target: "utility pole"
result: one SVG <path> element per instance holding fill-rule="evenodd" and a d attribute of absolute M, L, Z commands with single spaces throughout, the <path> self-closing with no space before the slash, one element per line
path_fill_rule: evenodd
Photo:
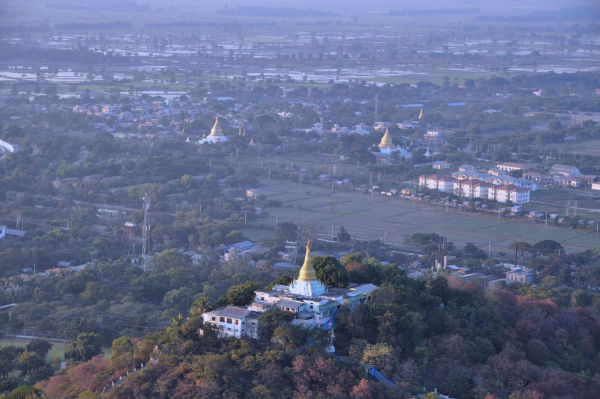
<path fill-rule="evenodd" d="M 378 118 L 378 94 L 376 94 L 375 97 L 374 117 L 374 122 L 377 122 Z"/>
<path fill-rule="evenodd" d="M 150 198 L 146 192 L 143 197 L 144 218 L 143 227 L 143 241 L 142 256 L 142 260 L 143 270 L 146 271 L 147 265 L 147 259 L 149 248 L 149 233 L 150 229 L 149 222 Z"/>

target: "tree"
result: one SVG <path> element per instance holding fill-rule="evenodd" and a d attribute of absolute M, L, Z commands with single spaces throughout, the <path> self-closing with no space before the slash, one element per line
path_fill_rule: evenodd
<path fill-rule="evenodd" d="M 97 333 L 80 333 L 72 344 L 71 349 L 65 352 L 65 358 L 71 359 L 77 361 L 85 361 L 89 360 L 94 356 L 102 352 L 102 336 Z"/>
<path fill-rule="evenodd" d="M 349 242 L 351 238 L 350 234 L 347 231 L 344 226 L 340 226 L 337 236 L 338 241 L 343 242 Z"/>
<path fill-rule="evenodd" d="M 203 295 L 198 295 L 191 307 L 190 311 L 190 315 L 193 317 L 198 316 L 204 313 L 205 312 L 210 311 L 212 308 L 207 296 Z"/>
<path fill-rule="evenodd" d="M 384 396 L 379 390 L 376 383 L 363 378 L 358 385 L 354 386 L 350 394 L 350 399 L 377 399 L 384 398 Z"/>
<path fill-rule="evenodd" d="M 188 190 L 192 189 L 195 186 L 196 180 L 194 177 L 188 174 L 186 174 L 182 176 L 180 180 L 183 186 Z"/>
<path fill-rule="evenodd" d="M 113 340 L 111 347 L 111 359 L 110 359 L 112 370 L 123 370 L 130 369 L 132 365 L 133 361 L 133 356 L 134 348 L 130 338 L 125 336 Z"/>
<path fill-rule="evenodd" d="M 332 359 L 326 359 L 320 358 L 312 360 L 302 354 L 296 358 L 293 363 L 293 380 L 296 391 L 295 397 L 302 398 L 315 397 L 313 398 L 325 397 L 333 399 L 340 398 L 347 398 L 353 386 L 354 378 L 351 372 L 343 368 L 339 361 Z"/>
<path fill-rule="evenodd" d="M 331 256 L 327 256 L 323 257 L 319 256 L 312 257 L 312 264 L 315 269 L 317 277 L 324 284 L 339 287 L 345 287 L 348 283 L 348 273 L 344 267 L 340 263 L 337 259 Z"/>
<path fill-rule="evenodd" d="M 547 256 L 555 254 L 564 253 L 564 250 L 561 244 L 556 241 L 552 240 L 544 240 L 537 243 L 533 245 L 533 251 L 541 255 Z"/>
<path fill-rule="evenodd" d="M 37 338 L 35 338 L 27 344 L 26 349 L 29 352 L 35 352 L 43 358 L 45 358 L 49 351 L 53 345 L 48 340 Z"/>
<path fill-rule="evenodd" d="M 296 241 L 298 236 L 298 228 L 296 224 L 292 222 L 282 222 L 277 225 L 277 238 L 280 242 L 291 241 Z"/>
<path fill-rule="evenodd" d="M 34 352 L 30 352 L 26 351 L 22 353 L 19 359 L 19 369 L 21 370 L 21 374 L 25 381 L 31 381 L 31 382 L 46 378 L 52 374 L 52 370 L 50 366 L 46 363 L 44 357 Z"/>
<path fill-rule="evenodd" d="M 133 353 L 133 345 L 130 337 L 126 336 L 123 336 L 113 340 L 111 347 L 111 358 L 117 357 L 123 354 L 128 353 Z"/>
<path fill-rule="evenodd" d="M 267 287 L 267 289 L 271 289 L 276 285 L 288 285 L 293 281 L 292 277 L 289 276 L 284 274 L 284 275 L 279 276 L 277 279 L 270 283 Z"/>
<path fill-rule="evenodd" d="M 472 243 L 467 243 L 464 248 L 464 252 L 467 257 L 473 259 L 481 260 L 487 257 L 485 252 L 481 249 L 477 247 Z"/>
<path fill-rule="evenodd" d="M 290 314 L 281 311 L 275 310 L 269 310 L 262 313 L 259 317 L 260 334 L 260 338 L 267 341 L 271 339 L 276 328 L 283 324 L 282 323 L 291 321 L 292 317 Z"/>
<path fill-rule="evenodd" d="M 20 355 L 23 351 L 23 348 L 19 348 L 15 346 L 10 345 L 0 347 L 0 374 L 2 377 L 2 379 L 6 379 L 9 373 L 17 368 Z"/>
<path fill-rule="evenodd" d="M 308 334 L 307 330 L 299 326 L 290 323 L 286 323 L 278 326 L 274 329 L 272 337 L 272 342 L 279 344 L 288 349 L 298 347 L 306 343 L 306 341 Z"/>
<path fill-rule="evenodd" d="M 5 399 L 35 399 L 40 398 L 40 399 L 45 397 L 42 390 L 36 387 L 30 386 L 20 386 L 14 390 L 10 393 L 0 397 L 0 398 Z"/>
<path fill-rule="evenodd" d="M 365 367 L 369 368 L 373 367 L 380 371 L 391 371 L 390 367 L 393 367 L 394 362 L 393 353 L 393 349 L 390 345 L 383 343 L 378 343 L 374 345 L 367 344 L 363 351 L 361 362 Z"/>
<path fill-rule="evenodd" d="M 247 281 L 243 283 L 234 286 L 229 289 L 225 296 L 226 303 L 230 305 L 241 306 L 245 306 L 251 303 L 254 298 L 254 292 L 260 288 L 259 284 L 251 281 Z"/>

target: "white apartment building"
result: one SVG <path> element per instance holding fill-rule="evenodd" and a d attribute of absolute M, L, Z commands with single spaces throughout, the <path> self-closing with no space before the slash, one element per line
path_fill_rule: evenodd
<path fill-rule="evenodd" d="M 498 202 L 505 203 L 509 201 L 514 204 L 524 204 L 530 202 L 530 193 L 529 189 L 523 187 L 519 187 L 512 185 L 501 185 L 494 187 L 494 199 Z M 490 195 L 488 195 L 488 199 L 492 199 Z"/>
<path fill-rule="evenodd" d="M 212 311 L 203 313 L 202 315 L 204 324 L 214 325 L 218 330 L 220 338 L 230 337 L 239 338 L 246 337 L 258 339 L 258 317 L 260 313 L 244 308 L 233 306 L 228 306 Z"/>
<path fill-rule="evenodd" d="M 424 187 L 431 190 L 436 190 L 444 192 L 451 193 L 454 191 L 454 184 L 455 180 L 451 177 L 447 176 L 431 175 L 424 175 L 419 177 L 419 186 Z"/>
<path fill-rule="evenodd" d="M 423 175 L 419 177 L 419 186 L 434 190 L 445 192 L 450 192 L 462 198 L 473 198 L 494 200 L 501 203 L 510 202 L 514 204 L 524 204 L 530 202 L 530 189 L 526 187 L 520 187 L 510 184 L 495 184 L 477 179 L 456 179 L 449 177 L 433 175 Z"/>

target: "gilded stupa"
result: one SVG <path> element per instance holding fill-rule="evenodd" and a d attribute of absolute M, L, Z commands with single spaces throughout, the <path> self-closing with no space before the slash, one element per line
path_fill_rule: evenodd
<path fill-rule="evenodd" d="M 201 144 L 207 143 L 212 144 L 229 141 L 227 137 L 223 135 L 223 130 L 219 124 L 219 120 L 218 115 L 215 120 L 214 124 L 210 132 L 210 134 L 198 142 Z"/>
<path fill-rule="evenodd" d="M 396 146 L 393 142 L 389 132 L 389 128 L 386 128 L 385 134 L 378 145 L 379 152 L 374 152 L 375 155 L 384 159 L 388 158 L 392 153 L 398 153 L 398 156 L 402 158 L 410 158 L 411 156 L 410 152 L 406 149 L 400 146 Z"/>
<path fill-rule="evenodd" d="M 288 291 L 293 294 L 309 297 L 319 296 L 324 294 L 326 290 L 325 286 L 317 279 L 316 272 L 311 262 L 310 253 L 311 244 L 309 239 L 307 243 L 305 257 L 303 265 L 299 273 L 298 278 L 291 283 Z"/>
<path fill-rule="evenodd" d="M 393 144 L 392 140 L 389 134 L 389 128 L 386 128 L 386 131 L 379 144 L 378 147 L 381 151 L 386 149 L 390 150 L 395 148 Z"/>

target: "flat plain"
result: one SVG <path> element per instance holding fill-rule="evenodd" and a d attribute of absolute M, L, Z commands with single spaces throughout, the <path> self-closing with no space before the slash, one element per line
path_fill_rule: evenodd
<path fill-rule="evenodd" d="M 276 222 L 292 221 L 301 226 L 310 226 L 314 234 L 329 235 L 333 229 L 335 235 L 340 226 L 344 226 L 354 239 L 385 239 L 390 243 L 404 244 L 410 235 L 417 232 L 429 233 L 434 232 L 446 237 L 460 247 L 470 242 L 487 251 L 491 249 L 492 255 L 511 254 L 514 249 L 513 243 L 518 240 L 533 243 L 547 239 L 559 241 L 568 252 L 577 252 L 600 247 L 600 236 L 594 233 L 580 230 L 550 226 L 532 222 L 527 219 L 503 218 L 458 210 L 453 208 L 448 209 L 420 201 L 383 196 L 377 196 L 356 192 L 338 191 L 331 194 L 331 188 L 272 180 L 259 188 L 260 193 L 265 195 L 267 199 L 279 201 L 282 205 L 265 208 L 267 214 L 251 223 L 255 230 L 249 232 L 249 237 L 261 227 L 266 230 L 274 228 Z"/>

